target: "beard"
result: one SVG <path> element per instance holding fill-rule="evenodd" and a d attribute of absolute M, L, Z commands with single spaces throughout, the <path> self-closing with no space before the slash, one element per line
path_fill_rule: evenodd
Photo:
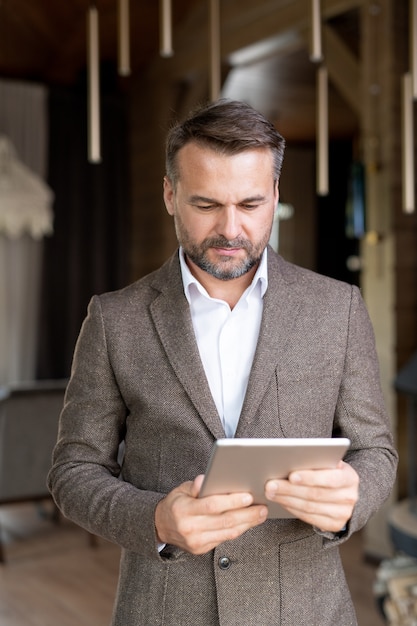
<path fill-rule="evenodd" d="M 226 281 L 241 277 L 259 264 L 261 258 L 264 250 L 268 243 L 270 236 L 271 227 L 260 241 L 255 244 L 248 240 L 243 238 L 238 238 L 229 240 L 222 236 L 207 238 L 200 243 L 193 241 L 180 218 L 176 214 L 175 219 L 175 225 L 178 242 L 182 247 L 186 256 L 198 267 L 212 276 L 220 280 Z M 213 248 L 234 249 L 238 248 L 245 251 L 246 255 L 242 258 L 237 258 L 226 256 L 220 257 L 218 261 L 211 261 L 208 256 L 208 251 Z"/>

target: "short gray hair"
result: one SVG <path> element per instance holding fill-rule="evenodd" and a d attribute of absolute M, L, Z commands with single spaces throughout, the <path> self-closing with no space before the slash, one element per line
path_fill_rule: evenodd
<path fill-rule="evenodd" d="M 244 102 L 226 99 L 220 99 L 190 113 L 186 119 L 174 125 L 168 133 L 166 143 L 166 174 L 175 187 L 179 176 L 177 161 L 177 152 L 189 142 L 194 142 L 223 154 L 231 155 L 252 149 L 266 148 L 271 150 L 273 157 L 275 182 L 279 180 L 284 155 L 285 141 L 271 122 L 266 119 L 263 115 Z"/>

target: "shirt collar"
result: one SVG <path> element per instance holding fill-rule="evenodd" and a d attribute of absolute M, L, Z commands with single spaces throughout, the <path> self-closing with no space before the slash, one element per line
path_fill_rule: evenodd
<path fill-rule="evenodd" d="M 193 284 L 201 294 L 207 297 L 210 297 L 206 290 L 196 278 L 192 274 L 185 260 L 184 250 L 180 246 L 179 253 L 179 257 L 183 284 L 186 297 L 190 304 L 191 295 L 190 288 Z M 259 283 L 260 286 L 260 295 L 262 299 L 268 287 L 267 256 L 267 248 L 265 248 L 258 267 L 250 286 L 246 289 L 245 294 L 246 299 L 254 290 Z"/>

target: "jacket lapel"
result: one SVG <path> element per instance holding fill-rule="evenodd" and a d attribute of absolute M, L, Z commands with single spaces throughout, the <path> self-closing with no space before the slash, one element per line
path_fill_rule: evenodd
<path fill-rule="evenodd" d="M 159 293 L 151 305 L 150 309 L 156 330 L 163 345 L 169 362 L 187 394 L 204 422 L 215 438 L 225 438 L 225 433 L 213 399 L 210 390 L 198 350 L 191 319 L 188 303 L 184 294 L 177 252 L 155 275 L 153 286 Z M 287 352 L 291 347 L 292 329 L 303 302 L 302 297 L 289 264 L 269 249 L 268 254 L 268 288 L 264 298 L 264 307 L 259 338 L 236 435 L 240 437 L 249 436 L 251 422 L 257 411 L 275 373 L 285 361 Z M 266 431 L 269 425 L 265 423 Z"/>
<path fill-rule="evenodd" d="M 285 360 L 286 353 L 291 347 L 290 341 L 293 327 L 302 303 L 302 298 L 289 266 L 286 262 L 269 248 L 268 253 L 268 288 L 264 297 L 264 306 L 259 338 L 249 379 L 244 403 L 236 435 L 244 438 L 245 432 L 249 432 L 252 419 L 256 413 L 276 371 Z M 268 424 L 264 425 L 268 430 Z"/>
<path fill-rule="evenodd" d="M 225 437 L 224 430 L 213 399 L 210 390 L 199 353 L 192 324 L 188 302 L 184 294 L 177 252 L 155 275 L 153 285 L 160 293 L 152 303 L 150 309 L 156 330 L 162 343 L 168 359 L 175 373 L 199 414 L 215 438 Z"/>

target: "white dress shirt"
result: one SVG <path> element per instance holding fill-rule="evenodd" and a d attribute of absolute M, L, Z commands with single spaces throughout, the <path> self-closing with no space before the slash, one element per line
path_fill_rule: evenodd
<path fill-rule="evenodd" d="M 264 251 L 261 261 L 251 284 L 245 291 L 233 309 L 224 301 L 210 297 L 206 290 L 192 275 L 185 261 L 183 249 L 180 247 L 180 262 L 185 294 L 190 305 L 191 315 L 199 351 L 211 392 L 227 437 L 233 437 L 237 427 L 247 387 L 250 372 L 257 344 L 263 309 L 263 297 L 267 288 L 267 250 Z"/>

